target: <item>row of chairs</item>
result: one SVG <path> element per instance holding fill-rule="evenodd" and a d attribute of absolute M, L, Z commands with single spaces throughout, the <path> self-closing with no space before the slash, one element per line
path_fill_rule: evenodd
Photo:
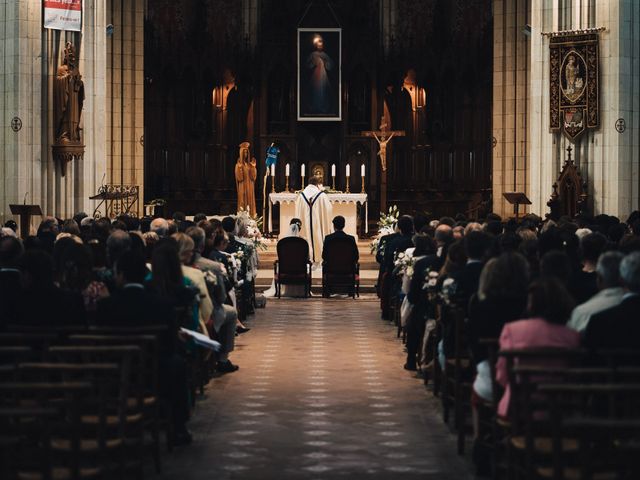
<path fill-rule="evenodd" d="M 328 298 L 332 293 L 344 293 L 354 298 L 359 297 L 360 275 L 359 264 L 353 253 L 352 243 L 350 239 L 339 238 L 332 241 L 326 253 L 327 260 L 323 262 L 322 293 L 324 298 Z M 312 278 L 312 264 L 309 260 L 310 256 L 309 243 L 301 237 L 287 237 L 280 240 L 276 246 L 278 258 L 274 263 L 274 278 L 276 290 L 276 296 L 280 299 L 283 285 L 300 285 L 304 287 L 304 298 L 311 296 Z"/>
<path fill-rule="evenodd" d="M 61 327 L 38 331 L 15 327 L 10 332 L 0 333 L 0 443 L 3 453 L 0 459 L 0 478 L 66 479 L 143 477 L 144 460 L 150 452 L 158 473 L 160 469 L 161 434 L 165 435 L 169 450 L 172 433 L 171 404 L 160 392 L 159 372 L 161 337 L 166 328 L 161 326 L 84 329 L 76 327 Z M 185 353 L 192 403 L 198 390 L 207 379 L 204 373 L 208 368 L 200 348 Z"/>
<path fill-rule="evenodd" d="M 588 352 L 582 349 L 562 349 L 544 348 L 500 351 L 498 339 L 481 339 L 481 343 L 488 349 L 493 388 L 493 399 L 489 401 L 475 401 L 478 433 L 474 455 L 484 455 L 493 478 L 526 479 L 582 480 L 608 478 L 623 479 L 640 478 L 640 367 L 640 352 L 623 350 Z M 429 337 L 429 351 L 434 352 L 431 370 L 426 377 L 431 381 L 433 394 L 441 400 L 443 420 L 456 433 L 458 454 L 464 455 L 473 427 L 472 386 L 476 371 L 466 343 L 465 310 L 460 305 L 439 303 L 436 309 L 436 328 Z M 504 359 L 511 389 L 511 400 L 508 418 L 498 416 L 497 408 L 504 390 L 496 380 L 496 365 L 500 357 Z M 446 324 L 453 333 L 452 349 L 441 369 L 435 347 L 444 334 Z M 401 334 L 398 302 L 392 299 L 392 312 Z"/>

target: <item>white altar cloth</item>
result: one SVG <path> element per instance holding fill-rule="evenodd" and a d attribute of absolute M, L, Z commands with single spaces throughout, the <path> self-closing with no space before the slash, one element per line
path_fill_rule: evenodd
<path fill-rule="evenodd" d="M 344 216 L 346 221 L 345 232 L 353 236 L 358 240 L 357 229 L 358 222 L 357 207 L 358 203 L 365 207 L 365 233 L 368 233 L 368 198 L 366 193 L 327 193 L 328 198 L 332 204 L 334 216 L 340 215 Z M 282 193 L 270 193 L 269 198 L 269 214 L 268 229 L 270 233 L 273 231 L 272 216 L 273 204 L 280 204 L 280 229 L 279 238 L 287 231 L 286 227 L 295 214 L 295 203 L 298 193 L 280 192 Z"/>

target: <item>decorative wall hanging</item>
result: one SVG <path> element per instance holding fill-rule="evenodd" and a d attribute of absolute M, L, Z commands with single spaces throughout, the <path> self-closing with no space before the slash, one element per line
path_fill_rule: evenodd
<path fill-rule="evenodd" d="M 341 28 L 298 28 L 298 86 L 298 121 L 341 121 Z"/>
<path fill-rule="evenodd" d="M 599 38 L 598 33 L 572 32 L 560 32 L 550 37 L 550 130 L 555 131 L 562 130 L 572 142 L 587 129 L 599 128 L 599 72 L 598 46 Z"/>

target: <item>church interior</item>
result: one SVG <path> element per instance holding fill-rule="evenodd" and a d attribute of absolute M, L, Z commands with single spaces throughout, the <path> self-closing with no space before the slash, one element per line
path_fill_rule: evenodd
<path fill-rule="evenodd" d="M 0 417 L 0 479 L 224 478 L 269 479 L 372 478 L 624 480 L 640 477 L 640 142 L 640 2 L 627 0 L 0 0 Z"/>

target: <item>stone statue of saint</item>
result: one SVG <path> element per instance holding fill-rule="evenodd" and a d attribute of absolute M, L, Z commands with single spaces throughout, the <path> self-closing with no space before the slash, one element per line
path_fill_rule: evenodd
<path fill-rule="evenodd" d="M 55 132 L 55 144 L 60 146 L 67 145 L 81 145 L 80 128 L 80 119 L 85 95 L 83 82 L 77 66 L 74 46 L 68 41 L 64 51 L 64 59 L 62 65 L 58 67 L 54 85 L 54 110 Z"/>
<path fill-rule="evenodd" d="M 255 183 L 257 175 L 256 159 L 251 157 L 249 148 L 250 142 L 244 142 L 239 145 L 239 156 L 235 168 L 235 172 L 238 200 L 238 211 L 247 209 L 252 216 L 256 216 Z"/>

